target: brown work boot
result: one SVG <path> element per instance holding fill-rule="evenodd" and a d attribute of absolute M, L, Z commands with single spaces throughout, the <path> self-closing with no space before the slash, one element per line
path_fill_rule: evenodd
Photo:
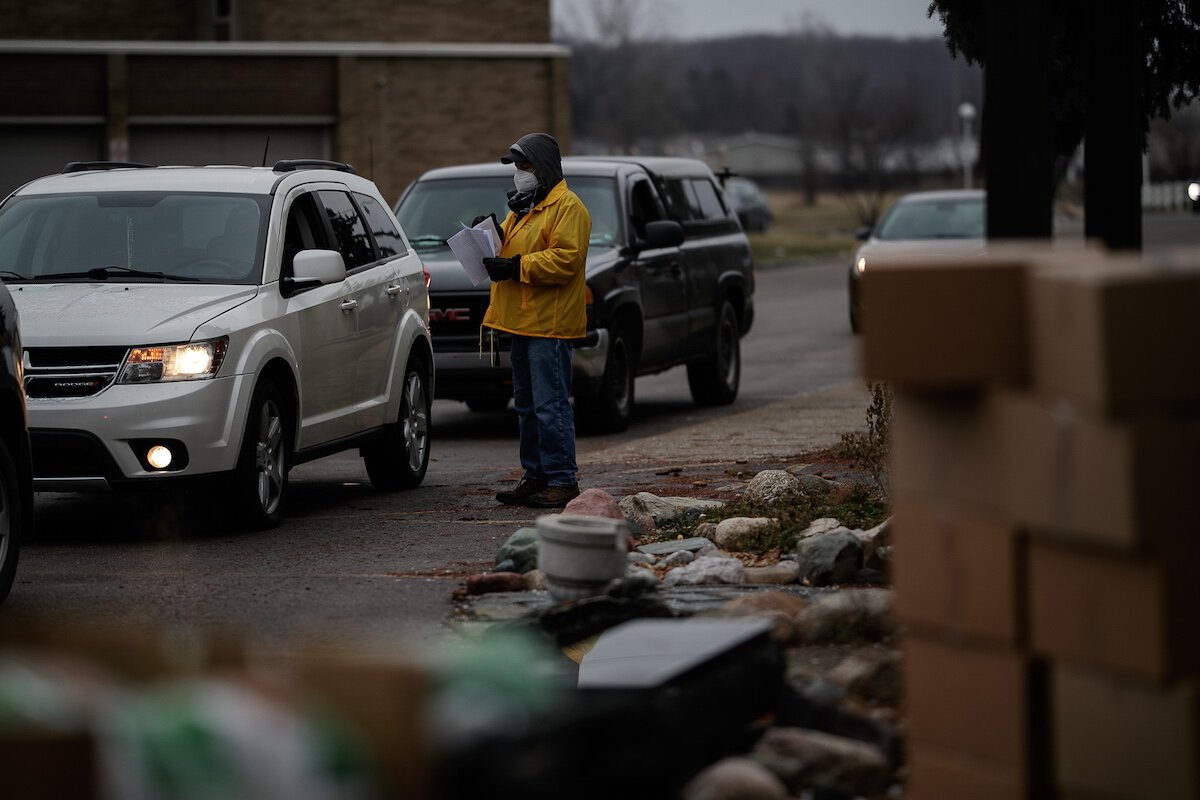
<path fill-rule="evenodd" d="M 562 507 L 579 495 L 578 485 L 570 486 L 548 486 L 541 491 L 531 494 L 525 501 L 525 505 L 542 508 L 557 508 Z"/>
<path fill-rule="evenodd" d="M 495 497 L 501 504 L 510 505 L 529 505 L 529 498 L 536 493 L 546 490 L 547 486 L 545 481 L 524 477 L 510 490 L 503 490 L 497 493 Z"/>

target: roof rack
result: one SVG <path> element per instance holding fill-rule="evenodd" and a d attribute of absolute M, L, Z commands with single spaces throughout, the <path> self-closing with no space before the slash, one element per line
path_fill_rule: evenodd
<path fill-rule="evenodd" d="M 70 173 L 86 171 L 125 168 L 153 168 L 154 165 L 132 162 L 110 161 L 74 161 L 66 164 L 61 173 Z"/>
<path fill-rule="evenodd" d="M 329 169 L 346 172 L 352 174 L 357 174 L 356 170 L 348 163 L 317 159 L 291 159 L 277 161 L 273 167 L 273 171 L 280 172 L 286 172 L 301 169 Z"/>

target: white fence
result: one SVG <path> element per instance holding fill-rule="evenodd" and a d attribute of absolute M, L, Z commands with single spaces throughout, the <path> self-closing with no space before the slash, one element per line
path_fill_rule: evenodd
<path fill-rule="evenodd" d="M 1144 210 L 1175 211 L 1191 210 L 1194 201 L 1189 195 L 1189 181 L 1175 181 L 1174 182 L 1142 183 L 1142 206 Z M 1196 189 L 1192 189 L 1193 193 L 1200 191 L 1200 184 Z"/>

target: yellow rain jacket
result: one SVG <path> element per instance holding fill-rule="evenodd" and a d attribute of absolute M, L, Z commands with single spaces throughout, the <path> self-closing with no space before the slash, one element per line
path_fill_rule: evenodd
<path fill-rule="evenodd" d="M 482 322 L 484 326 L 514 334 L 537 337 L 571 339 L 584 337 L 585 331 L 585 267 L 591 224 L 589 212 L 577 196 L 569 190 L 566 181 L 562 180 L 538 203 L 519 220 L 511 211 L 502 224 L 504 240 L 499 256 L 510 257 L 521 254 L 519 281 L 509 280 L 492 283 L 489 307 Z"/>

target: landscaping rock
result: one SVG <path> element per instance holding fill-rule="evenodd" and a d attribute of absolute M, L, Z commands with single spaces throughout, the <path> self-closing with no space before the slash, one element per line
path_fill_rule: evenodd
<path fill-rule="evenodd" d="M 712 543 L 707 539 L 698 537 L 684 539 L 668 540 L 646 544 L 637 547 L 637 551 L 654 556 L 668 556 L 673 553 L 683 550 L 697 552 L 712 547 Z"/>
<path fill-rule="evenodd" d="M 762 517 L 757 518 L 741 517 L 733 517 L 724 520 L 717 524 L 715 534 L 711 540 L 719 547 L 729 550 L 742 550 L 750 548 L 759 543 L 759 534 L 762 529 L 775 521 L 770 518 Z"/>
<path fill-rule="evenodd" d="M 658 576 L 652 570 L 636 566 L 629 566 L 623 578 L 613 580 L 604 588 L 604 594 L 615 597 L 637 597 L 646 593 L 658 591 L 660 587 Z"/>
<path fill-rule="evenodd" d="M 875 796 L 888 788 L 891 774 L 887 759 L 879 748 L 867 743 L 812 730 L 776 727 L 768 729 L 753 750 L 752 757 L 780 777 L 791 791 L 824 789 L 841 792 L 850 797 Z"/>
<path fill-rule="evenodd" d="M 507 561 L 512 562 L 512 571 L 523 573 L 537 567 L 537 550 L 538 540 L 536 528 L 519 528 L 498 550 L 495 559 L 497 567 Z"/>
<path fill-rule="evenodd" d="M 786 786 L 775 774 L 758 762 L 745 757 L 732 757 L 721 760 L 697 774 L 682 790 L 682 800 L 786 800 L 788 794 Z"/>
<path fill-rule="evenodd" d="M 704 612 L 705 616 L 732 617 L 754 616 L 770 618 L 773 623 L 772 638 L 785 645 L 797 640 L 798 622 L 802 613 L 809 606 L 809 601 L 797 595 L 781 591 L 762 591 L 732 599 L 713 610 Z"/>
<path fill-rule="evenodd" d="M 854 533 L 844 528 L 798 540 L 797 545 L 797 561 L 800 566 L 800 580 L 813 586 L 824 586 L 851 581 L 863 565 L 862 544 Z"/>
<path fill-rule="evenodd" d="M 642 492 L 624 498 L 618 503 L 627 521 L 649 534 L 665 523 L 698 518 L 703 512 L 724 505 L 721 501 L 682 497 L 659 497 L 650 493 Z"/>
<path fill-rule="evenodd" d="M 750 500 L 762 503 L 774 503 L 786 495 L 800 491 L 800 480 L 784 470 L 765 470 L 755 475 L 747 484 L 746 493 Z"/>
<path fill-rule="evenodd" d="M 513 572 L 493 572 L 476 574 L 468 577 L 466 587 L 469 595 L 477 595 L 502 592 L 524 592 L 526 588 L 524 577 L 520 574 Z"/>
<path fill-rule="evenodd" d="M 823 496 L 839 486 L 838 482 L 827 479 L 815 474 L 808 473 L 797 476 L 799 483 L 800 489 L 804 494 L 817 497 Z"/>
<path fill-rule="evenodd" d="M 696 557 L 692 552 L 685 550 L 680 550 L 673 553 L 662 560 L 661 566 L 671 568 L 685 565 L 692 562 Z"/>
<path fill-rule="evenodd" d="M 696 559 L 688 565 L 674 569 L 665 576 L 663 584 L 668 587 L 679 585 L 736 584 L 744 584 L 744 566 L 740 560 L 732 558 L 723 558 L 711 556 L 705 556 Z"/>
<path fill-rule="evenodd" d="M 890 555 L 891 537 L 891 522 L 890 518 L 879 525 L 867 531 L 855 531 L 863 545 L 864 559 L 864 566 L 885 572 Z"/>
<path fill-rule="evenodd" d="M 693 531 L 693 536 L 713 540 L 716 534 L 718 524 L 711 522 L 701 522 Z"/>
<path fill-rule="evenodd" d="M 894 651 L 883 652 L 862 652 L 851 654 L 826 675 L 829 680 L 843 687 L 849 695 L 865 701 L 893 705 L 900 701 L 900 656 Z"/>
<path fill-rule="evenodd" d="M 803 539 L 835 530 L 839 528 L 843 527 L 839 521 L 833 518 L 821 518 L 811 522 L 807 528 L 799 534 L 798 539 Z"/>
<path fill-rule="evenodd" d="M 825 595 L 801 612 L 798 619 L 800 641 L 804 644 L 820 644 L 866 642 L 875 642 L 889 638 L 895 631 L 895 621 L 892 615 L 892 590 L 871 588 L 867 589 L 848 589 Z"/>
<path fill-rule="evenodd" d="M 645 566 L 653 565 L 656 561 L 655 555 L 637 551 L 627 553 L 626 559 L 630 565 Z"/>
<path fill-rule="evenodd" d="M 591 488 L 583 491 L 563 508 L 561 514 L 610 518 L 618 520 L 624 520 L 625 516 L 616 499 L 606 491 L 596 488 Z"/>
<path fill-rule="evenodd" d="M 548 590 L 548 578 L 541 570 L 535 569 L 522 574 L 526 590 Z"/>
<path fill-rule="evenodd" d="M 781 561 L 776 565 L 758 567 L 746 567 L 745 572 L 745 579 L 747 584 L 757 584 L 780 585 L 793 584 L 797 582 L 800 570 L 799 565 L 794 561 Z"/>

